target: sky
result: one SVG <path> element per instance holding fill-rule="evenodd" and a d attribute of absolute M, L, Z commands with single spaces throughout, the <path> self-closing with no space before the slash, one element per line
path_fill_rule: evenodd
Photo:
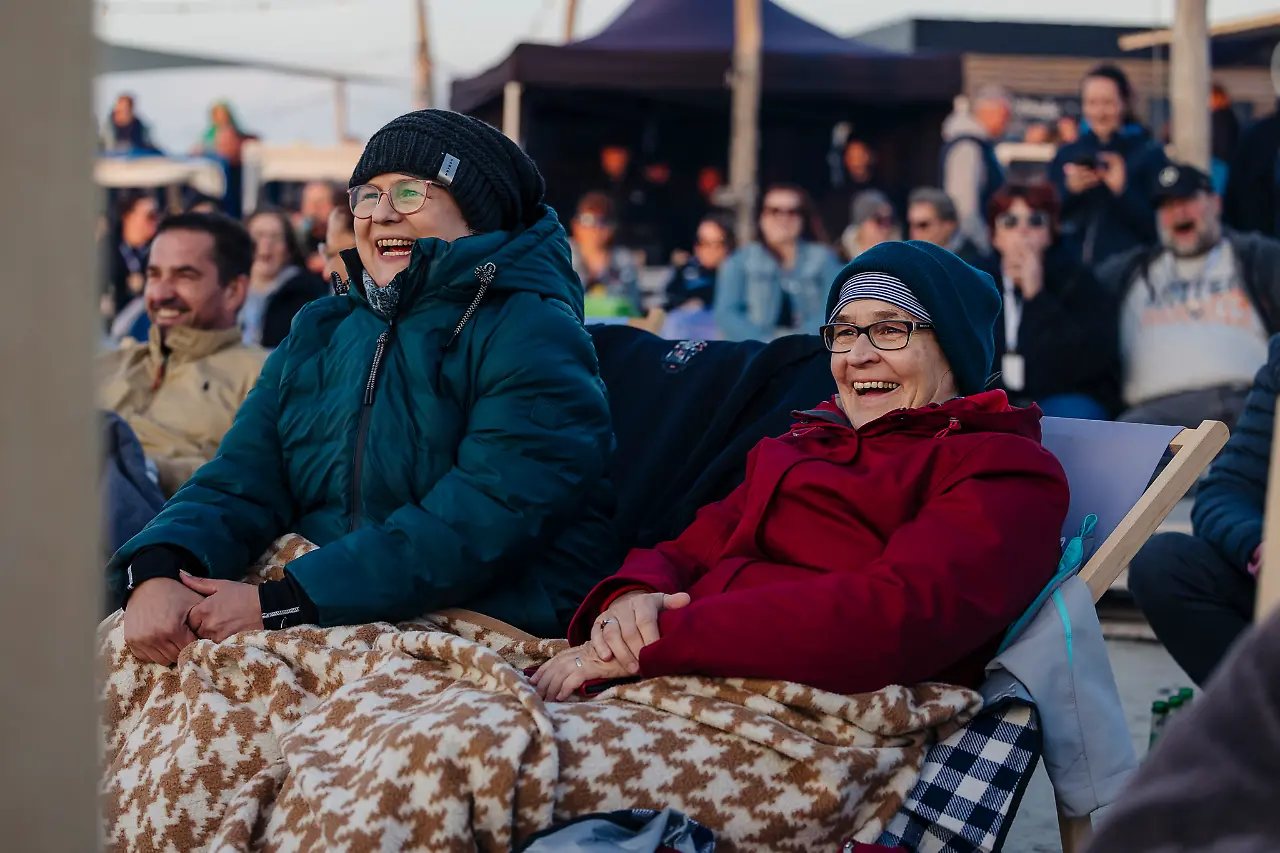
<path fill-rule="evenodd" d="M 109 40 L 136 46 L 221 57 L 254 58 L 295 66 L 377 75 L 404 81 L 385 85 L 351 84 L 348 92 L 351 133 L 364 139 L 388 119 L 412 108 L 410 80 L 414 42 L 413 0 L 96 0 L 98 33 Z M 209 103 L 223 98 L 232 102 L 243 126 L 274 143 L 332 144 L 336 139 L 331 82 L 240 69 L 234 70 L 184 70 L 100 76 L 96 96 L 99 118 L 117 92 L 129 90 L 138 97 L 139 110 L 162 148 L 180 151 L 190 148 L 203 133 Z M 897 0 L 887 4 L 868 0 L 778 0 L 783 6 L 842 36 L 907 17 L 1057 21 L 1167 27 L 1175 0 L 1084 0 L 1042 5 L 1032 13 L 1026 0 Z M 562 40 L 566 0 L 428 0 L 437 105 L 445 106 L 450 78 L 477 73 L 501 61 L 515 44 L 528 41 L 558 43 Z M 577 37 L 596 33 L 626 6 L 629 0 L 578 0 Z M 1211 0 L 1210 15 L 1214 22 L 1276 11 L 1276 0 Z"/>

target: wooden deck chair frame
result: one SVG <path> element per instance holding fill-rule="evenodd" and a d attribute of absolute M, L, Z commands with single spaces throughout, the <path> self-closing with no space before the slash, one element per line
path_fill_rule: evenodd
<path fill-rule="evenodd" d="M 1230 434 L 1224 423 L 1205 420 L 1197 429 L 1183 429 L 1169 444 L 1174 458 L 1149 485 L 1140 498 L 1096 551 L 1081 571 L 1081 576 L 1088 586 L 1096 604 L 1111 586 L 1145 542 L 1154 534 L 1176 504 L 1181 500 L 1226 444 Z M 1080 853 L 1093 834 L 1091 817 L 1067 817 L 1058 802 L 1057 813 L 1063 853 Z M 1275 530 L 1276 534 L 1268 538 L 1270 552 L 1266 560 L 1275 566 L 1280 561 L 1280 507 L 1274 507 L 1268 498 L 1268 531 Z M 1272 452 L 1272 481 L 1280 477 L 1280 452 Z M 1276 597 L 1280 600 L 1280 572 L 1272 572 Z"/>
<path fill-rule="evenodd" d="M 1265 506 L 1263 545 L 1264 551 L 1262 565 L 1258 578 L 1258 587 L 1255 606 L 1255 621 L 1260 622 L 1269 616 L 1280 604 L 1280 559 L 1280 488 L 1275 484 L 1280 483 L 1280 407 L 1278 405 L 1269 465 Z"/>

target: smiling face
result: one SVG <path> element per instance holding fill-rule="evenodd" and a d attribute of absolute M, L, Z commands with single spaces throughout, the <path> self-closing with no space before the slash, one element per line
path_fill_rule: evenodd
<path fill-rule="evenodd" d="M 248 285 L 246 275 L 221 284 L 214 255 L 215 247 L 213 235 L 200 231 L 175 229 L 167 231 L 156 237 L 150 251 L 144 295 L 147 313 L 153 325 L 158 328 L 163 339 L 171 328 L 184 326 L 205 330 L 231 329 L 236 323 L 238 311 L 243 303 Z"/>
<path fill-rule="evenodd" d="M 858 180 L 863 181 L 869 180 L 872 166 L 872 153 L 865 142 L 856 139 L 850 141 L 846 146 L 843 159 L 846 169 L 851 176 Z"/>
<path fill-rule="evenodd" d="M 216 127 L 230 127 L 233 123 L 229 108 L 224 104 L 218 103 L 211 106 L 210 117 L 211 123 Z"/>
<path fill-rule="evenodd" d="M 147 195 L 138 199 L 124 215 L 121 224 L 123 241 L 129 245 L 137 247 L 144 246 L 152 240 L 156 233 L 159 220 L 159 208 L 154 198 Z"/>
<path fill-rule="evenodd" d="M 984 128 L 991 139 L 997 141 L 1003 138 L 1007 130 L 1012 115 L 1010 105 L 1004 98 L 983 98 L 974 105 L 973 114 L 976 121 Z"/>
<path fill-rule="evenodd" d="M 616 181 L 624 178 L 629 167 L 631 156 L 630 151 L 624 146 L 610 145 L 604 147 L 601 151 L 601 168 L 605 175 Z"/>
<path fill-rule="evenodd" d="M 413 243 L 418 239 L 435 238 L 451 242 L 471 233 L 456 203 L 449 193 L 437 186 L 428 186 L 420 209 L 410 214 L 401 214 L 393 208 L 387 192 L 396 182 L 414 178 L 407 174 L 391 173 L 372 178 L 368 183 L 384 191 L 370 219 L 355 219 L 356 247 L 364 267 L 377 285 L 384 286 L 408 266 Z"/>
<path fill-rule="evenodd" d="M 860 251 L 865 251 L 881 243 L 890 241 L 894 239 L 894 224 L 893 211 L 890 206 L 885 205 L 878 209 L 858 226 L 858 246 Z"/>
<path fill-rule="evenodd" d="M 1082 87 L 1082 112 L 1091 129 L 1103 141 L 1109 140 L 1122 124 L 1125 107 L 1124 99 L 1117 84 L 1111 79 L 1099 76 L 1086 78 Z"/>
<path fill-rule="evenodd" d="M 602 199 L 591 198 L 581 203 L 570 225 L 571 236 L 580 249 L 589 253 L 597 253 L 607 251 L 612 244 L 615 228 L 607 203 Z"/>
<path fill-rule="evenodd" d="M 306 184 L 303 189 L 299 212 L 302 217 L 311 219 L 319 223 L 321 227 L 325 224 L 330 213 L 334 208 L 334 190 L 326 183 L 317 181 Z"/>
<path fill-rule="evenodd" d="M 713 221 L 703 221 L 697 228 L 694 254 L 698 261 L 705 269 L 717 269 L 728 256 L 728 245 L 727 236 L 718 223 Z"/>
<path fill-rule="evenodd" d="M 127 127 L 135 118 L 134 103 L 132 97 L 122 95 L 118 97 L 113 106 L 112 115 L 114 123 L 120 127 Z"/>
<path fill-rule="evenodd" d="M 1157 218 L 1162 244 L 1179 257 L 1194 257 L 1205 253 L 1218 243 L 1221 237 L 1221 202 L 1216 194 L 1200 192 L 1188 198 L 1166 200 L 1158 207 Z"/>
<path fill-rule="evenodd" d="M 859 428 L 897 409 L 918 408 L 935 402 L 943 403 L 957 395 L 954 377 L 932 330 L 916 330 L 904 348 L 890 351 L 876 349 L 865 334 L 859 335 L 850 352 L 831 354 L 831 371 L 836 383 L 840 405 L 854 427 Z M 889 320 L 908 321 L 919 319 L 886 301 L 866 299 L 854 301 L 842 309 L 834 320 L 838 323 L 849 323 L 864 327 L 876 322 Z"/>
<path fill-rule="evenodd" d="M 787 189 L 775 189 L 768 192 L 763 199 L 759 224 L 763 240 L 768 246 L 778 247 L 797 243 L 803 231 L 803 200 L 797 192 Z"/>
<path fill-rule="evenodd" d="M 909 205 L 907 217 L 910 239 L 926 241 L 945 248 L 950 244 L 957 227 L 957 222 L 942 219 L 934 205 L 928 202 L 919 201 Z"/>
<path fill-rule="evenodd" d="M 254 242 L 255 252 L 251 278 L 256 283 L 269 283 L 274 281 L 290 260 L 285 227 L 280 217 L 273 214 L 263 213 L 251 218 L 246 227 Z"/>

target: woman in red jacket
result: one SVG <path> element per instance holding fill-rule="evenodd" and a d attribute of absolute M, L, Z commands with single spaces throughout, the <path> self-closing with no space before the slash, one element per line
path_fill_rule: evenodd
<path fill-rule="evenodd" d="M 532 678 L 542 696 L 562 701 L 589 680 L 686 674 L 781 679 L 843 694 L 878 690 L 886 685 L 936 681 L 977 687 L 1005 629 L 1024 611 L 1055 572 L 1068 502 L 1067 482 L 1058 461 L 1040 445 L 1040 411 L 1011 408 L 1003 391 L 982 392 L 990 373 L 1000 295 L 991 278 L 930 243 L 913 241 L 878 245 L 848 264 L 833 284 L 823 333 L 838 394 L 800 417 L 789 434 L 760 442 L 749 455 L 745 480 L 726 500 L 705 507 L 679 539 L 631 553 L 620 570 L 591 591 L 571 623 L 569 638 L 576 646 L 544 665 Z"/>

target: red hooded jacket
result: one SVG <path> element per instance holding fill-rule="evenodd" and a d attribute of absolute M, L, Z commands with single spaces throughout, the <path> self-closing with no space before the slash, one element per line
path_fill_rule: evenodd
<path fill-rule="evenodd" d="M 652 550 L 633 550 L 620 570 L 591 591 L 570 625 L 570 641 L 587 641 L 594 620 L 621 589 L 640 587 L 667 593 L 689 591 L 693 603 L 659 615 L 660 638 L 640 654 L 642 676 L 689 674 L 784 679 L 843 694 L 873 691 L 888 685 L 936 681 L 977 687 L 1002 635 L 1052 578 L 1060 557 L 1060 535 L 1068 507 L 1068 486 L 1061 465 L 1040 443 L 1040 409 L 1011 409 L 1004 391 L 992 391 L 919 409 L 895 411 L 855 431 L 833 400 L 806 414 L 785 437 L 762 440 L 749 454 L 745 482 L 724 500 L 704 507 L 683 535 Z"/>

